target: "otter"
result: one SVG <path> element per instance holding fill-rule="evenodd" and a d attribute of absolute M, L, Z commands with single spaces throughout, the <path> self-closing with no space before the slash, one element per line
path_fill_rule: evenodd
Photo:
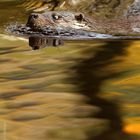
<path fill-rule="evenodd" d="M 41 14 L 39 13 L 31 13 L 31 14 L 28 19 L 28 21 L 26 25 L 32 29 L 36 29 L 46 27 L 50 27 L 55 29 L 56 28 L 67 28 L 80 29 L 84 30 L 91 31 L 94 29 L 93 25 L 93 21 L 82 13 L 69 12 L 65 11 L 54 11 L 52 12 L 46 12 Z"/>
<path fill-rule="evenodd" d="M 69 28 L 77 30 L 81 30 L 99 33 L 105 34 L 118 35 L 139 35 L 140 33 L 140 22 L 139 17 L 134 17 L 130 19 L 125 18 L 109 19 L 100 19 L 90 18 L 86 15 L 82 13 L 73 12 L 63 11 L 48 11 L 50 12 L 40 13 L 31 13 L 28 19 L 28 21 L 26 25 L 32 29 L 33 30 L 39 29 L 43 29 L 44 27 L 48 27 L 52 29 L 64 29 Z"/>
<path fill-rule="evenodd" d="M 71 12 L 65 11 L 50 11 L 52 12 L 38 13 L 32 13 L 30 14 L 27 22 L 26 25 L 20 25 L 10 26 L 8 29 L 9 31 L 18 35 L 36 36 L 58 37 L 60 37 L 64 39 L 89 39 L 102 38 L 100 39 L 107 38 L 112 38 L 112 35 L 105 34 L 101 33 L 94 32 L 96 26 L 93 26 L 94 24 L 93 20 L 86 16 L 82 13 Z"/>

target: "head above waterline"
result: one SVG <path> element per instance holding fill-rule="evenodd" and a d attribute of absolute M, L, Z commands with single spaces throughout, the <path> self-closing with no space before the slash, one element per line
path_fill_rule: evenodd
<path fill-rule="evenodd" d="M 28 19 L 27 26 L 33 29 L 38 28 L 48 27 L 55 28 L 59 27 L 64 28 L 62 27 L 69 28 L 80 29 L 87 30 L 91 30 L 92 26 L 92 20 L 91 20 L 88 18 L 82 13 L 69 12 L 63 11 L 53 11 L 51 12 L 46 12 L 41 14 L 39 13 L 31 13 Z"/>

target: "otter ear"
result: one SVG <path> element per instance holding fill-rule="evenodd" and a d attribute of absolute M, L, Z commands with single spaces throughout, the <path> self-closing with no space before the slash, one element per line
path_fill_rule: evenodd
<path fill-rule="evenodd" d="M 84 14 L 80 13 L 81 14 L 77 14 L 76 13 L 75 18 L 77 21 L 82 21 L 84 18 Z"/>

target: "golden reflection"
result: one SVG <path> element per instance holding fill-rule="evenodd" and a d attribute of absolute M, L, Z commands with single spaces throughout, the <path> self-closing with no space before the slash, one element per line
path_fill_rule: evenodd
<path fill-rule="evenodd" d="M 1 55 L 0 64 L 1 68 L 0 75 L 0 102 L 0 122 L 6 122 L 7 130 L 6 136 L 11 140 L 22 139 L 38 140 L 39 139 L 44 140 L 47 138 L 55 140 L 63 139 L 98 140 L 104 138 L 104 140 L 127 140 L 135 138 L 136 139 L 139 133 L 139 126 L 140 121 L 138 116 L 139 114 L 139 83 L 140 79 L 139 74 L 140 69 L 139 62 L 139 41 L 101 41 L 65 41 L 61 44 L 61 40 L 57 40 L 56 38 L 38 38 L 34 37 L 29 39 L 31 47 L 38 46 L 38 48 L 46 48 L 35 51 L 31 51 L 31 49 L 25 41 L 2 39 L 3 45 L 0 50 Z M 49 46 L 56 46 L 58 45 L 63 45 L 60 49 L 60 51 L 55 47 L 46 47 Z M 0 134 L 3 138 L 3 126 Z"/>

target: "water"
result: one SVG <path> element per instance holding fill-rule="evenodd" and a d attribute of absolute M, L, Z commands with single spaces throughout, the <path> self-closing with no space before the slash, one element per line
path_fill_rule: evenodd
<path fill-rule="evenodd" d="M 38 40 L 37 42 L 34 42 L 34 38 L 30 38 L 30 42 L 26 39 L 16 37 L 9 35 L 4 31 L 5 25 L 15 21 L 22 22 L 26 22 L 26 12 L 22 9 L 25 12 L 19 12 L 22 8 L 16 6 L 18 3 L 10 2 L 0 2 L 0 18 L 1 22 L 0 27 L 0 96 L 0 140 L 44 140 L 48 139 L 53 140 L 107 140 L 136 140 L 140 139 L 139 135 L 140 131 L 140 117 L 139 105 L 140 99 L 139 95 L 140 89 L 140 40 L 130 41 L 126 40 L 110 41 L 81 40 L 77 41 L 64 41 L 52 38 Z M 32 48 L 38 49 L 33 51 Z"/>

